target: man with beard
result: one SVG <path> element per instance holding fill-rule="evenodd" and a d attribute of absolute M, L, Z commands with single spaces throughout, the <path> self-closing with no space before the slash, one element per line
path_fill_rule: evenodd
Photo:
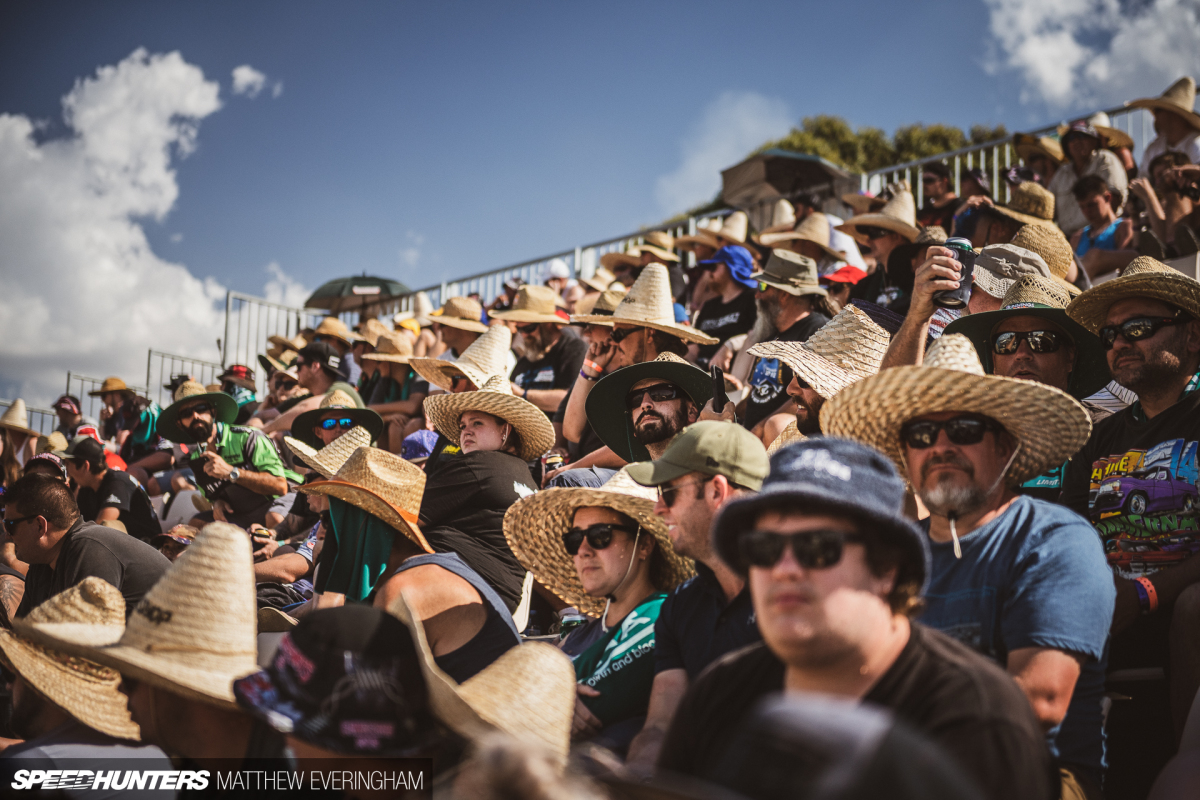
<path fill-rule="evenodd" d="M 1200 283 L 1148 257 L 1139 257 L 1117 278 L 1083 293 L 1066 308 L 1071 319 L 1099 335 L 1114 381 L 1138 394 L 1138 402 L 1098 423 L 1089 442 L 1067 467 L 1062 503 L 1090 519 L 1103 542 L 1116 578 L 1117 594 L 1110 665 L 1114 668 L 1163 667 L 1170 676 L 1171 709 L 1178 736 L 1200 682 L 1200 640 L 1194 635 L 1200 624 L 1200 499 L 1197 495 L 1196 460 L 1200 423 Z"/>
<path fill-rule="evenodd" d="M 830 435 L 857 439 L 885 453 L 900 468 L 931 515 L 922 524 L 929 540 L 933 563 L 921 623 L 940 630 L 997 661 L 1024 690 L 1060 768 L 1064 797 L 1099 798 L 1104 772 L 1103 692 L 1109 628 L 1115 592 L 1099 541 L 1084 519 L 1064 507 L 1016 493 L 1022 483 L 1071 458 L 1086 441 L 1092 427 L 1087 410 L 1067 393 L 1043 384 L 985 373 L 972 345 L 962 334 L 948 334 L 931 346 L 923 365 L 890 368 L 850 385 L 825 403 L 820 416 L 822 429 Z"/>
<path fill-rule="evenodd" d="M 291 485 L 303 483 L 300 476 L 284 467 L 274 443 L 260 429 L 232 424 L 237 415 L 237 407 L 232 397 L 222 392 L 207 392 L 199 383 L 187 382 L 176 391 L 175 402 L 162 413 L 159 424 L 163 435 L 176 442 L 192 445 L 186 464 L 193 470 L 199 490 L 212 505 L 212 509 L 193 518 L 192 525 L 197 528 L 215 520 L 228 522 L 247 529 L 255 523 L 271 529 L 281 522 L 291 505 L 289 494 Z"/>
<path fill-rule="evenodd" d="M 524 352 L 510 375 L 513 393 L 536 406 L 549 416 L 554 414 L 566 396 L 583 364 L 588 345 L 572 331 L 564 331 L 571 322 L 566 312 L 557 308 L 558 294 L 551 287 L 526 285 L 520 288 L 512 310 L 493 312 L 494 318 L 506 321 L 523 338 Z"/>

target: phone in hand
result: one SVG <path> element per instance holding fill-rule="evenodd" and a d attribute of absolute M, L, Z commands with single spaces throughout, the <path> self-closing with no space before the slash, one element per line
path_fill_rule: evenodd
<path fill-rule="evenodd" d="M 712 379 L 713 396 L 712 400 L 713 412 L 721 414 L 728 399 L 725 389 L 724 372 L 719 366 L 711 366 L 710 371 Z"/>

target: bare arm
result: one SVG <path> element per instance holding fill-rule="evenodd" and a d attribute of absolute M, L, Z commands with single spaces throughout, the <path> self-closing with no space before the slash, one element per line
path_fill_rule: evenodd
<path fill-rule="evenodd" d="M 1048 731 L 1061 723 L 1066 714 L 1081 667 L 1081 658 L 1070 653 L 1052 648 L 1032 647 L 1014 650 L 1008 655 L 1007 670 L 1026 695 L 1042 728 Z"/>
<path fill-rule="evenodd" d="M 666 733 L 682 698 L 688 687 L 688 677 L 685 669 L 669 669 L 655 674 L 646 719 L 643 728 L 632 741 L 629 747 L 626 766 L 637 774 L 649 774 L 653 772 Z"/>
<path fill-rule="evenodd" d="M 936 311 L 932 298 L 935 292 L 958 288 L 961 269 L 959 262 L 952 257 L 952 251 L 944 247 L 932 246 L 927 249 L 928 259 L 917 268 L 910 306 L 904 322 L 893 338 L 882 361 L 880 370 L 896 366 L 919 365 L 923 362 L 925 344 L 929 331 L 930 321 Z"/>
<path fill-rule="evenodd" d="M 1155 588 L 1159 609 L 1172 606 L 1183 591 L 1193 584 L 1200 583 L 1200 556 L 1193 555 L 1181 563 L 1160 569 L 1147 578 Z M 1141 616 L 1141 607 L 1138 594 L 1134 586 L 1134 581 L 1118 577 L 1114 577 L 1117 593 L 1111 632 L 1115 635 L 1127 628 Z"/>
<path fill-rule="evenodd" d="M 272 582 L 290 584 L 304 577 L 310 569 L 310 564 L 303 556 L 293 552 L 271 558 L 253 565 L 256 583 Z"/>
<path fill-rule="evenodd" d="M 601 376 L 587 366 L 587 361 L 591 361 L 602 370 L 606 369 L 616 352 L 616 345 L 609 340 L 592 342 L 589 346 L 582 371 L 594 379 L 590 381 L 581 376 L 577 377 L 564 413 L 563 434 L 566 439 L 572 442 L 580 442 L 587 421 L 585 405 L 588 396 L 597 379 Z M 558 410 L 556 405 L 553 410 Z"/>
<path fill-rule="evenodd" d="M 567 389 L 532 389 L 527 391 L 518 387 L 514 384 L 513 388 L 514 394 L 525 399 L 541 410 L 553 414 L 562 403 L 567 394 Z M 582 379 L 576 377 L 577 382 Z"/>
<path fill-rule="evenodd" d="M 1089 277 L 1095 278 L 1113 271 L 1122 269 L 1138 256 L 1137 251 L 1132 249 L 1118 250 L 1104 250 L 1092 249 L 1085 253 L 1082 259 L 1083 266 Z"/>
<path fill-rule="evenodd" d="M 94 521 L 98 523 L 105 521 L 118 520 L 120 512 L 118 508 L 112 507 L 106 507 L 99 510 Z"/>
<path fill-rule="evenodd" d="M 319 407 L 324 395 L 319 396 L 311 396 L 293 406 L 290 410 L 264 425 L 263 430 L 268 433 L 290 430 L 293 422 L 297 416 L 305 411 L 311 410 Z"/>

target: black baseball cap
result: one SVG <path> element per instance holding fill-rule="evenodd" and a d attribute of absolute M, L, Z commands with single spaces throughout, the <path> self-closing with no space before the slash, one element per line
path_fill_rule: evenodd
<path fill-rule="evenodd" d="M 71 441 L 65 450 L 53 453 L 63 460 L 70 459 L 82 459 L 94 464 L 106 463 L 103 444 L 92 436 L 85 434 L 78 434 Z"/>
<path fill-rule="evenodd" d="M 349 367 L 346 360 L 332 344 L 323 341 L 310 343 L 300 350 L 298 356 L 308 362 L 317 363 L 337 379 L 348 380 L 349 376 Z"/>

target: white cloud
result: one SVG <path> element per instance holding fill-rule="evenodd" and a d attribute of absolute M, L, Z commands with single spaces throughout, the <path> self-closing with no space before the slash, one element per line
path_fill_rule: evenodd
<path fill-rule="evenodd" d="M 414 232 L 410 230 L 406 232 L 406 238 L 409 242 L 408 246 L 401 249 L 399 253 L 401 262 L 408 267 L 416 267 L 420 261 L 421 255 L 421 247 L 425 240 L 423 235 Z"/>
<path fill-rule="evenodd" d="M 179 243 L 183 241 L 183 233 L 175 233 L 170 235 L 169 240 L 173 243 Z"/>
<path fill-rule="evenodd" d="M 264 286 L 264 298 L 271 302 L 295 308 L 302 308 L 306 299 L 311 295 L 312 291 L 297 280 L 287 274 L 277 262 L 271 262 L 265 268 L 270 277 Z"/>
<path fill-rule="evenodd" d="M 793 123 L 786 106 L 782 101 L 751 92 L 729 92 L 723 93 L 708 105 L 700 119 L 681 143 L 681 162 L 673 172 L 659 177 L 656 183 L 656 198 L 663 213 L 672 214 L 712 199 L 720 188 L 720 170 L 732 166 L 765 141 L 785 135 Z"/>
<path fill-rule="evenodd" d="M 1057 110 L 1113 105 L 1138 96 L 1158 94 L 1182 75 L 1195 73 L 1200 67 L 1200 0 L 1142 0 L 1133 3 L 1120 0 L 984 0 L 990 12 L 990 25 L 996 48 L 984 66 L 994 74 L 1006 69 L 1018 72 L 1023 83 L 1022 102 L 1039 102 Z"/>
<path fill-rule="evenodd" d="M 283 88 L 282 81 L 268 81 L 267 75 L 247 64 L 236 67 L 232 72 L 233 82 L 233 93 L 239 95 L 245 95 L 252 99 L 256 97 L 269 85 L 271 86 L 271 94 L 273 98 L 277 98 L 282 94 Z"/>

